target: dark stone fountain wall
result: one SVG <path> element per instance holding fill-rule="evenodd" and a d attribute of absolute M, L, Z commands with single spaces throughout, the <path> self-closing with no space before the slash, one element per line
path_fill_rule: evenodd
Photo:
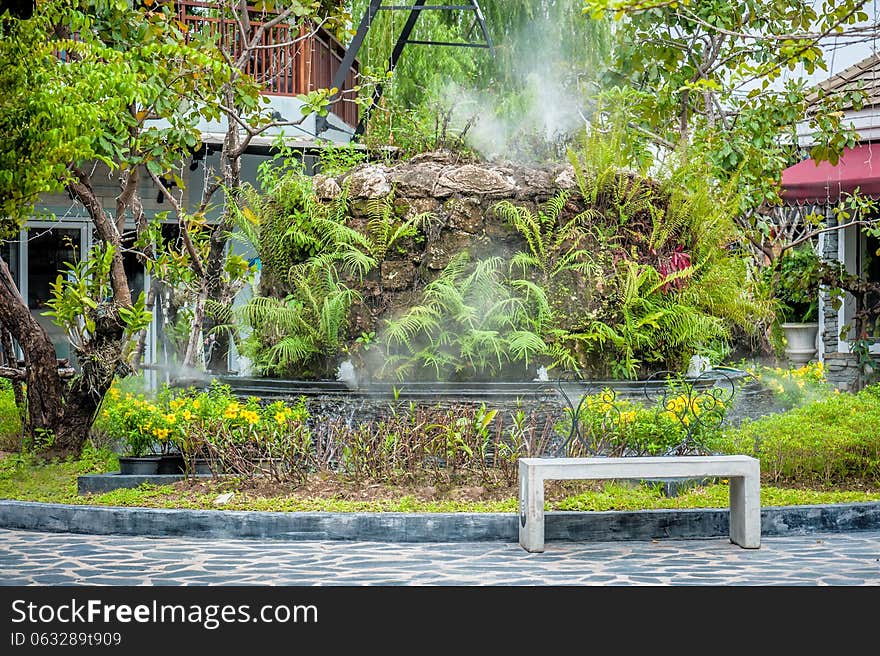
<path fill-rule="evenodd" d="M 313 187 L 319 201 L 330 202 L 337 198 L 346 185 L 352 226 L 365 230 L 371 203 L 385 198 L 393 201 L 395 215 L 404 220 L 429 211 L 435 219 L 419 238 L 408 238 L 387 253 L 378 270 L 356 287 L 366 300 L 362 307 L 356 308 L 352 330 L 354 338 L 364 331 L 373 330 L 379 319 L 420 302 L 422 287 L 436 277 L 456 254 L 466 249 L 474 260 L 492 256 L 508 257 L 525 248 L 525 241 L 495 211 L 496 204 L 504 199 L 537 212 L 539 206 L 562 190 L 572 190 L 569 203 L 562 215 L 573 215 L 583 210 L 571 165 L 528 166 L 519 164 L 475 163 L 443 151 L 420 155 L 395 165 L 364 163 L 337 177 L 315 175 Z M 264 291 L 284 295 L 283 280 L 287 272 L 263 269 Z"/>

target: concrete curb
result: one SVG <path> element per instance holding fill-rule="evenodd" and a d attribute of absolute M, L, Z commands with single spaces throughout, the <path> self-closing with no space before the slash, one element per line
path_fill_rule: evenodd
<path fill-rule="evenodd" d="M 378 513 L 278 512 L 133 508 L 58 504 L 0 500 L 0 528 L 85 534 L 226 539 L 255 539 L 288 541 L 311 540 L 337 540 L 391 542 L 518 542 L 517 514 L 513 513 Z M 602 541 L 715 538 L 729 536 L 729 509 L 690 509 L 686 510 L 666 510 L 587 512 L 554 511 L 545 514 L 545 541 Z M 765 507 L 762 511 L 762 537 L 880 530 L 880 502 L 807 506 Z"/>

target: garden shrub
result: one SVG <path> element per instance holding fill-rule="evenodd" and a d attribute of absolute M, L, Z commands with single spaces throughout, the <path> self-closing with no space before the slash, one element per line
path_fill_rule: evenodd
<path fill-rule="evenodd" d="M 393 484 L 425 483 L 433 485 L 478 484 L 488 486 L 515 484 L 518 474 L 518 458 L 545 456 L 558 436 L 554 428 L 558 420 L 558 413 L 519 409 L 505 411 L 489 408 L 484 404 L 412 405 L 392 404 L 385 416 L 350 426 L 344 417 L 325 422 L 316 435 L 316 467 L 358 480 L 371 479 Z"/>
<path fill-rule="evenodd" d="M 815 361 L 796 368 L 771 367 L 760 365 L 745 366 L 745 370 L 752 374 L 761 384 L 772 392 L 780 410 L 788 410 L 825 397 L 833 392 L 834 387 L 827 382 L 823 362 Z"/>
<path fill-rule="evenodd" d="M 350 416 L 313 416 L 304 397 L 292 401 L 237 397 L 229 387 L 215 382 L 205 389 L 162 389 L 154 396 L 119 391 L 115 385 L 107 396 L 98 421 L 108 436 L 130 446 L 146 444 L 145 451 L 181 451 L 191 466 L 196 457 L 209 458 L 215 472 L 237 475 L 246 481 L 262 475 L 297 484 L 309 473 L 394 485 L 410 484 L 508 486 L 517 483 L 517 458 L 563 455 L 561 448 L 571 434 L 571 413 L 558 405 L 508 408 L 469 404 L 423 404 L 394 401 L 372 418 L 354 422 Z M 880 384 L 853 394 L 834 393 L 779 414 L 744 420 L 737 429 L 722 425 L 729 407 L 711 391 L 689 392 L 672 384 L 666 394 L 651 402 L 616 398 L 608 391 L 587 396 L 579 406 L 578 424 L 583 440 L 571 440 L 564 455 L 646 456 L 673 453 L 724 453 L 757 456 L 766 482 L 795 486 L 876 486 L 880 481 Z"/>
<path fill-rule="evenodd" d="M 876 485 L 880 480 L 880 434 L 877 429 L 880 424 L 880 387 L 874 385 L 855 394 L 835 393 L 780 414 L 766 416 L 756 420 L 746 419 L 737 429 L 728 429 L 712 444 L 720 452 L 752 455 L 760 460 L 763 477 L 775 483 L 798 485 Z"/>
<path fill-rule="evenodd" d="M 142 393 L 122 392 L 114 385 L 109 390 L 97 422 L 103 432 L 123 445 L 124 452 L 129 455 L 178 452 L 184 455 L 189 471 L 193 471 L 196 458 L 208 458 L 217 471 L 245 476 L 267 473 L 279 479 L 301 474 L 308 448 L 308 432 L 305 426 L 307 414 L 303 400 L 293 403 L 281 401 L 265 404 L 256 396 L 243 401 L 233 394 L 230 387 L 214 381 L 207 389 L 175 389 L 164 385 L 154 397 Z"/>
<path fill-rule="evenodd" d="M 568 455 L 575 456 L 601 455 L 618 457 L 633 456 L 654 456 L 677 453 L 705 453 L 709 451 L 708 442 L 716 437 L 727 411 L 722 398 L 714 393 L 695 393 L 686 389 L 677 389 L 673 386 L 668 394 L 662 395 L 649 403 L 625 399 L 616 399 L 610 389 L 587 397 L 580 403 L 578 424 L 582 440 L 572 439 Z M 566 433 L 571 433 L 571 422 L 569 418 L 559 429 Z"/>

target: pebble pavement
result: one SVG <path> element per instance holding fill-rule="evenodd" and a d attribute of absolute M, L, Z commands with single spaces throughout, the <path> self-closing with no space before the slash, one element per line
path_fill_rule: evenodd
<path fill-rule="evenodd" d="M 113 586 L 204 586 L 209 585 L 306 586 L 880 586 L 880 530 L 763 538 L 761 549 L 743 549 L 724 538 L 678 540 L 594 542 L 547 542 L 545 552 L 531 555 L 515 543 L 497 542 L 459 543 L 392 543 L 337 541 L 307 541 L 215 540 L 192 538 L 161 538 L 53 533 L 0 529 L 0 586 L 108 585 Z"/>

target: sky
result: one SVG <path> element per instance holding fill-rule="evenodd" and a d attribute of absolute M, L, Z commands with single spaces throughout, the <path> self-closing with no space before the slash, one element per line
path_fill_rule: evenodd
<path fill-rule="evenodd" d="M 822 43 L 828 69 L 827 71 L 817 71 L 809 76 L 802 71 L 795 71 L 795 75 L 804 77 L 811 83 L 816 83 L 824 80 L 880 50 L 880 34 L 872 39 L 855 42 L 851 39 L 836 36 L 828 39 Z M 877 18 L 880 14 L 880 0 L 868 0 L 865 4 L 863 9 L 868 15 L 868 21 L 859 25 L 877 24 Z"/>

